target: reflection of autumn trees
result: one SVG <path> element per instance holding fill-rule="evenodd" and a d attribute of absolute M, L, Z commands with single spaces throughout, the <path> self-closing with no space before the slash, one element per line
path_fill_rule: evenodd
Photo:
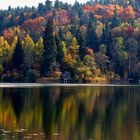
<path fill-rule="evenodd" d="M 3 89 L 5 90 L 1 91 L 1 95 L 4 95 L 0 97 L 1 102 L 0 103 L 0 128 L 3 129 L 12 131 L 12 135 L 16 135 L 17 139 L 21 134 L 27 135 L 25 134 L 32 133 L 30 134 L 42 132 L 42 109 L 40 101 L 38 95 L 38 89 L 35 89 L 30 91 L 30 89 L 25 90 L 21 89 Z M 25 129 L 27 130 L 23 133 L 16 133 L 21 129 Z M 32 97 L 32 95 L 33 91 L 34 93 Z M 38 138 L 39 140 L 39 135 Z M 36 104 L 37 103 L 39 104 Z"/>
<path fill-rule="evenodd" d="M 37 89 L 6 89 L 0 90 L 1 94 L 0 99 L 0 129 L 10 130 L 18 137 L 20 136 L 14 131 L 23 128 L 27 130 L 22 135 L 33 134 L 33 133 L 38 134 L 38 139 L 44 139 L 40 135 L 40 133 L 45 133 L 45 137 L 49 139 L 49 140 L 57 138 L 59 140 L 67 140 L 71 139 L 75 140 L 80 139 L 91 139 L 89 138 L 100 140 L 110 140 L 111 137 L 115 140 L 136 140 L 140 138 L 140 129 L 139 122 L 140 118 L 139 111 L 140 107 L 139 103 L 140 99 L 139 92 L 140 88 L 126 87 L 74 87 L 46 87 L 48 88 Z"/>
<path fill-rule="evenodd" d="M 105 139 L 107 140 L 112 137 L 116 137 L 116 140 L 119 139 L 134 139 L 135 131 L 136 129 L 138 132 L 137 127 L 136 128 L 134 124 L 136 124 L 136 119 L 134 114 L 138 113 L 133 109 L 137 106 L 133 106 L 129 103 L 129 99 L 128 95 L 129 89 L 125 88 L 103 88 L 101 89 L 100 87 L 94 88 L 87 88 L 76 89 L 74 88 L 70 89 L 71 94 L 67 95 L 64 94 L 69 90 L 67 88 L 62 89 L 60 96 L 62 101 L 61 102 L 61 107 L 59 107 L 59 103 L 55 105 L 60 109 L 59 115 L 56 122 L 57 127 L 56 131 L 60 132 L 60 138 L 62 134 L 65 140 L 66 139 L 79 139 L 77 138 L 83 139 L 95 137 L 97 139 Z M 130 98 L 132 102 L 136 102 L 135 101 L 136 96 L 134 99 Z M 132 109 L 134 113 L 133 114 L 129 107 L 134 108 Z M 131 131 L 130 135 L 127 135 L 128 131 Z M 129 92 L 132 94 L 133 89 Z M 129 119 L 128 115 L 131 116 Z M 63 98 L 62 96 L 61 94 L 63 94 Z M 54 93 L 53 90 L 52 93 Z M 126 94 L 123 93 L 125 92 Z M 77 134 L 82 134 L 80 135 Z"/>

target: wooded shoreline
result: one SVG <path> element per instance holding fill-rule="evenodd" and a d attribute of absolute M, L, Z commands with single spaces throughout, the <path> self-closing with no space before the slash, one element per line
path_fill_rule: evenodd
<path fill-rule="evenodd" d="M 77 3 L 77 1 L 72 5 L 58 1 L 53 2 L 49 0 L 46 0 L 46 2 L 38 5 L 38 7 L 34 9 L 27 7 L 22 9 L 9 7 L 9 10 L 0 10 L 0 17 L 2 17 L 0 24 L 0 78 L 2 82 L 34 82 L 38 81 L 47 83 L 54 82 L 65 83 L 69 82 L 88 83 L 108 83 L 108 81 L 116 83 L 134 83 L 140 79 L 140 16 L 139 3 L 122 3 L 119 0 L 116 4 L 111 1 L 107 1 L 104 3 L 100 1 L 91 1 L 84 4 Z M 54 78 L 58 78 L 56 82 Z"/>

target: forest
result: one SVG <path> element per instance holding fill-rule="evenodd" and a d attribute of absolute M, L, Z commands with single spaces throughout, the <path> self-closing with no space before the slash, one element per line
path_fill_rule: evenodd
<path fill-rule="evenodd" d="M 9 6 L 8 10 L 0 10 L 0 78 L 2 82 L 34 82 L 38 79 L 43 78 L 50 80 L 55 79 L 60 80 L 68 77 L 68 80 L 72 80 L 78 82 L 108 81 L 115 80 L 138 81 L 140 78 L 140 0 L 94 0 L 96 1 L 91 0 L 86 3 L 82 4 L 76 1 L 73 5 L 56 0 L 55 2 L 48 0 L 44 3 L 41 3 L 36 7 L 13 8 Z"/>

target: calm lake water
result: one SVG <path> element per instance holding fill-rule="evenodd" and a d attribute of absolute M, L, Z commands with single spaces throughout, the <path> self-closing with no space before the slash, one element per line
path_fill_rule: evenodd
<path fill-rule="evenodd" d="M 25 139 L 42 140 L 140 140 L 140 87 L 126 86 L 128 87 L 115 87 L 111 86 L 105 87 L 87 87 L 61 87 L 57 86 L 57 87 L 16 88 L 0 88 L 0 140 L 21 140 Z"/>

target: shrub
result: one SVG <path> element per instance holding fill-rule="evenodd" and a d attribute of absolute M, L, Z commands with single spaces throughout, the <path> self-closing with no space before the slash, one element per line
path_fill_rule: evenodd
<path fill-rule="evenodd" d="M 38 72 L 35 70 L 31 70 L 27 72 L 26 77 L 26 82 L 35 82 L 37 77 L 39 77 L 39 72 Z"/>

